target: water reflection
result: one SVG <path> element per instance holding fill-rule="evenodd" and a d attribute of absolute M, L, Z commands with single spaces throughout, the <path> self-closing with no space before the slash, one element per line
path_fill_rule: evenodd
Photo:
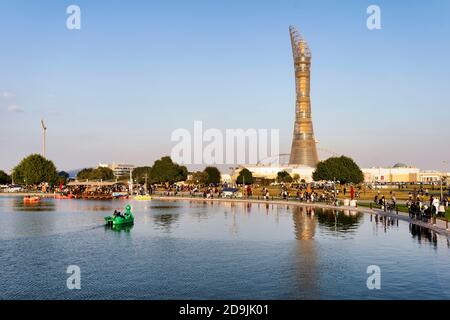
<path fill-rule="evenodd" d="M 423 241 L 430 243 L 432 243 L 435 247 L 437 244 L 437 236 L 436 232 L 433 231 L 427 228 L 426 228 L 410 223 L 409 225 L 409 229 L 413 239 L 415 239 L 420 243 Z"/>
<path fill-rule="evenodd" d="M 14 199 L 13 200 L 12 207 L 13 211 L 22 212 L 33 212 L 50 211 L 54 211 L 56 210 L 56 206 L 54 201 L 47 199 L 42 199 L 41 201 L 37 202 L 29 202 L 25 203 L 22 199 L 23 198 L 16 198 Z"/>
<path fill-rule="evenodd" d="M 297 240 L 308 240 L 313 238 L 315 234 L 316 225 L 316 221 L 314 217 L 315 210 L 309 207 L 297 207 L 299 206 L 293 208 L 293 213 L 294 229 L 295 235 Z"/>
<path fill-rule="evenodd" d="M 176 222 L 178 222 L 179 218 L 179 214 L 165 213 L 167 214 L 160 214 L 154 215 L 152 216 L 154 221 L 154 227 L 157 229 L 163 230 L 165 232 L 170 233 L 172 228 Z"/>
<path fill-rule="evenodd" d="M 148 207 L 150 208 L 148 209 L 161 209 L 165 210 L 169 209 L 180 208 L 180 206 L 170 205 L 152 205 Z"/>
<path fill-rule="evenodd" d="M 389 230 L 393 229 L 397 229 L 399 225 L 399 220 L 393 217 L 378 215 L 379 214 L 372 215 L 371 213 L 370 217 L 370 221 L 375 224 L 374 225 L 374 229 L 377 231 L 379 227 L 382 227 L 385 233 Z"/>
<path fill-rule="evenodd" d="M 317 262 L 317 243 L 313 239 L 315 234 L 316 228 L 315 209 L 308 207 L 299 207 L 295 206 L 292 213 L 294 225 L 295 238 L 302 241 L 296 241 L 296 251 L 294 265 L 294 274 L 293 278 L 295 282 L 294 285 L 296 292 L 302 292 L 307 295 L 306 298 L 311 299 L 318 298 L 319 294 L 317 285 L 319 276 Z"/>
<path fill-rule="evenodd" d="M 364 214 L 356 211 L 348 210 L 341 211 L 339 210 L 327 210 L 321 209 L 316 211 L 317 220 L 320 225 L 325 228 L 336 232 L 347 233 L 355 231 L 358 227 L 361 221 Z"/>
<path fill-rule="evenodd" d="M 126 225 L 115 225 L 109 226 L 111 225 L 104 225 L 105 231 L 108 231 L 113 230 L 111 231 L 122 233 L 120 232 L 128 233 L 133 229 L 134 225 L 135 224 L 131 224 Z"/>

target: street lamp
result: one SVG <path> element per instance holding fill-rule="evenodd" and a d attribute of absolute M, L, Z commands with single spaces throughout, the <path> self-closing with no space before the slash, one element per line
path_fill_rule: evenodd
<path fill-rule="evenodd" d="M 46 151 L 46 132 L 47 128 L 44 123 L 44 122 L 43 118 L 41 121 L 41 125 L 43 130 L 43 151 L 42 155 L 45 159 Z"/>
<path fill-rule="evenodd" d="M 440 184 L 440 193 L 441 195 L 440 200 L 443 201 L 443 185 L 444 175 L 441 175 Z M 447 175 L 446 168 L 448 163 L 447 161 L 443 161 L 444 167 L 444 169 L 445 179 Z"/>

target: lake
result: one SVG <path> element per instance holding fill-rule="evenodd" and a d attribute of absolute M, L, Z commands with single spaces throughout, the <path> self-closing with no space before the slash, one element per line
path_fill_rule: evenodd
<path fill-rule="evenodd" d="M 39 204 L 25 204 L 19 197 L 0 197 L 0 299 L 450 299 L 450 243 L 448 238 L 406 222 L 353 211 L 337 211 L 295 206 L 261 204 L 166 201 L 153 200 L 145 202 L 123 200 L 103 201 L 43 199 Z M 112 213 L 115 209 L 123 211 L 128 202 L 132 205 L 135 221 L 133 226 L 114 229 L 105 227 L 103 217 Z M 69 290 L 66 284 L 68 277 L 67 268 L 73 265 L 80 267 L 81 290 Z M 374 265 L 380 267 L 381 289 L 369 290 L 366 283 L 369 276 L 367 268 Z"/>

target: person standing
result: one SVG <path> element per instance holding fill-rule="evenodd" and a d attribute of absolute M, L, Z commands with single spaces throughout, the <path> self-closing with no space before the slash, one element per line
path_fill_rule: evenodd
<path fill-rule="evenodd" d="M 437 197 L 433 197 L 432 205 L 434 206 L 436 214 L 439 214 L 439 210 L 440 202 L 438 198 Z"/>
<path fill-rule="evenodd" d="M 396 198 L 394 193 L 392 193 L 391 200 L 394 207 L 395 209 L 396 205 Z"/>

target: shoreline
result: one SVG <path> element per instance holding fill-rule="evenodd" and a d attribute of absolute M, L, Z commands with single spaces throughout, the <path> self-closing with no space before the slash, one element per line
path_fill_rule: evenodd
<path fill-rule="evenodd" d="M 436 223 L 435 225 L 409 218 L 409 214 L 402 212 L 390 212 L 379 209 L 372 209 L 365 207 L 335 206 L 319 203 L 304 203 L 293 200 L 289 201 L 279 200 L 268 200 L 246 199 L 233 199 L 215 198 L 209 199 L 189 197 L 182 196 L 178 197 L 174 196 L 152 196 L 152 200 L 169 201 L 184 201 L 207 202 L 212 202 L 245 203 L 263 204 L 278 205 L 287 205 L 318 208 L 336 210 L 356 211 L 368 214 L 372 214 L 394 218 L 427 228 L 439 234 L 450 238 L 450 229 L 447 229 L 447 225 L 446 221 L 440 219 L 436 219 Z"/>
<path fill-rule="evenodd" d="M 5 192 L 1 192 L 3 193 L 0 193 L 0 197 L 21 197 L 30 196 L 32 197 L 37 196 L 45 198 L 54 198 L 55 196 L 55 194 L 46 193 L 32 192 L 26 193 L 28 192 L 21 192 L 17 193 L 13 192 L 9 193 Z"/>

